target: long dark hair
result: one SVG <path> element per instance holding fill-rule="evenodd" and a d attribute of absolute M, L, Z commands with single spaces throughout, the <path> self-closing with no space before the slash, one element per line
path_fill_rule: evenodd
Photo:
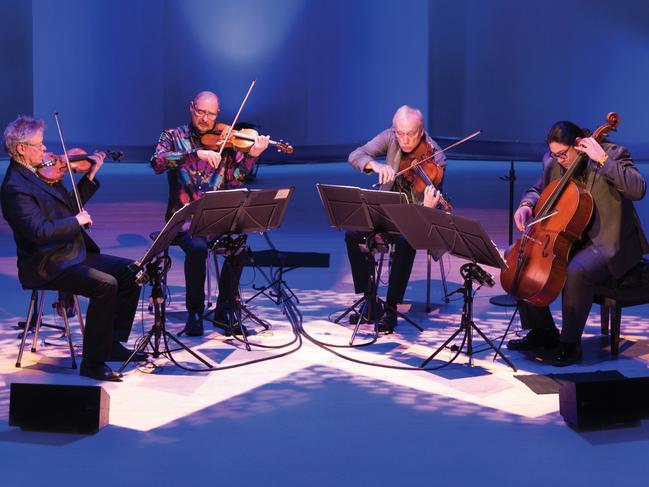
<path fill-rule="evenodd" d="M 591 134 L 588 130 L 580 128 L 575 124 L 569 121 L 559 121 L 552 126 L 549 131 L 546 138 L 546 142 L 549 146 L 550 142 L 554 142 L 569 146 L 573 146 L 576 145 L 576 139 L 587 137 Z"/>

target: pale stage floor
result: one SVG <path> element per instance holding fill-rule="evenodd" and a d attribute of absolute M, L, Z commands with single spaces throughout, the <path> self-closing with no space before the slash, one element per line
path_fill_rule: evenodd
<path fill-rule="evenodd" d="M 649 425 L 646 421 L 635 427 L 582 432 L 569 428 L 560 417 L 558 394 L 536 394 L 514 375 L 616 370 L 629 377 L 647 376 L 649 359 L 649 306 L 624 309 L 620 357 L 611 360 L 605 337 L 599 335 L 599 306 L 593 307 L 585 334 L 583 363 L 559 371 L 527 354 L 503 351 L 520 370 L 516 373 L 490 352 L 478 354 L 471 367 L 462 353 L 453 364 L 436 371 L 398 370 L 361 364 L 340 358 L 304 339 L 298 351 L 280 358 L 238 368 L 221 368 L 291 350 L 268 351 L 254 347 L 251 353 L 207 323 L 205 337 L 181 339 L 217 367 L 213 372 L 186 372 L 162 357 L 149 366 L 129 367 L 123 382 L 101 384 L 110 393 L 110 425 L 93 436 L 27 432 L 7 426 L 10 382 L 97 385 L 70 369 L 65 346 L 48 330 L 37 353 L 26 352 L 21 369 L 14 367 L 18 345 L 16 323 L 27 313 L 28 293 L 20 289 L 15 266 L 15 246 L 5 221 L 0 226 L 0 285 L 4 291 L 0 309 L 0 440 L 3 486 L 67 484 L 72 485 L 241 485 L 527 485 L 639 485 L 646 480 L 646 452 L 649 445 Z M 329 269 L 298 269 L 286 274 L 286 280 L 299 299 L 306 331 L 319 340 L 347 344 L 352 327 L 331 323 L 330 316 L 355 301 L 342 233 L 329 227 L 315 187 L 316 182 L 368 187 L 375 179 L 356 173 L 345 163 L 262 166 L 253 187 L 296 187 L 283 227 L 270 232 L 275 245 L 282 250 L 326 252 L 332 255 Z M 166 177 L 153 175 L 146 164 L 106 164 L 101 174 L 102 188 L 87 207 L 95 220 L 91 233 L 104 252 L 135 259 L 141 257 L 149 243 L 148 233 L 161 229 L 166 202 Z M 439 265 L 433 265 L 432 312 L 425 314 L 426 254 L 418 253 L 403 309 L 425 329 L 421 334 L 402 320 L 394 334 L 380 337 L 374 346 L 336 350 L 348 357 L 381 365 L 417 366 L 458 327 L 462 309 L 458 293 L 447 304 L 442 301 Z M 445 186 L 459 214 L 479 220 L 501 250 L 507 245 L 507 183 L 499 179 L 510 168 L 507 162 L 450 161 Z M 475 322 L 491 339 L 501 338 L 513 309 L 492 306 L 489 297 L 503 293 L 499 285 L 478 290 L 474 304 Z M 271 332 L 257 328 L 250 340 L 265 344 L 284 344 L 292 338 L 291 328 L 277 306 L 262 296 L 252 301 L 252 310 L 272 324 Z M 185 321 L 181 251 L 172 247 L 173 265 L 169 275 L 168 330 L 178 333 Z M 539 163 L 517 163 L 516 201 L 537 174 Z M 459 288 L 461 258 L 443 257 L 450 290 Z M 130 344 L 150 328 L 152 318 L 144 306 L 133 328 Z M 244 296 L 251 296 L 253 283 L 263 283 L 263 277 L 247 268 L 242 279 Z M 645 200 L 637 204 L 646 229 L 649 225 L 649 202 Z M 250 236 L 253 251 L 268 248 L 262 237 Z M 174 354 L 183 365 L 200 366 L 184 353 Z M 371 330 L 364 326 L 358 340 L 369 340 Z M 60 322 L 46 304 L 47 321 Z M 521 329 L 516 319 L 510 337 Z M 82 342 L 75 324 L 74 342 Z M 639 167 L 649 177 L 649 165 Z M 448 349 L 440 357 L 451 358 Z"/>

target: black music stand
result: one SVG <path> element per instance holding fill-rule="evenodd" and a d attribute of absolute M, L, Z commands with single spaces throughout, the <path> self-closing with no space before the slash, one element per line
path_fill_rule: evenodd
<path fill-rule="evenodd" d="M 230 334 L 234 335 L 235 329 L 241 330 L 246 349 L 251 350 L 242 321 L 242 311 L 249 318 L 267 329 L 271 326 L 258 317 L 243 304 L 236 290 L 237 284 L 236 279 L 243 264 L 244 254 L 251 252 L 246 244 L 247 233 L 256 232 L 263 233 L 280 226 L 294 189 L 292 186 L 284 188 L 250 190 L 246 188 L 208 192 L 199 200 L 189 231 L 190 236 L 202 236 L 212 239 L 211 244 L 213 251 L 223 255 L 231 269 L 230 292 L 223 302 L 230 311 L 227 323 L 221 323 L 206 316 L 207 320 L 227 326 Z"/>
<path fill-rule="evenodd" d="M 334 322 L 338 323 L 348 314 L 352 311 L 356 311 L 359 317 L 350 340 L 351 345 L 357 333 L 365 311 L 368 317 L 374 317 L 375 334 L 378 335 L 378 328 L 379 314 L 374 312 L 375 307 L 387 305 L 378 295 L 377 262 L 375 257 L 376 253 L 383 254 L 387 252 L 387 247 L 384 243 L 381 234 L 400 234 L 399 230 L 383 209 L 383 205 L 391 205 L 409 206 L 406 196 L 402 193 L 362 189 L 357 187 L 317 184 L 317 188 L 328 216 L 330 225 L 341 230 L 368 232 L 368 237 L 360 247 L 362 252 L 367 254 L 368 274 L 367 296 L 359 299 L 343 312 Z M 424 331 L 419 325 L 395 309 L 396 314 L 405 320 L 420 331 Z"/>
<path fill-rule="evenodd" d="M 473 319 L 473 284 L 494 286 L 493 277 L 477 264 L 504 269 L 506 264 L 494 244 L 478 222 L 473 220 L 438 210 L 421 206 L 385 205 L 384 209 L 414 249 L 446 249 L 450 254 L 472 261 L 461 266 L 461 274 L 464 280 L 463 287 L 455 291 L 463 295 L 464 302 L 460 327 L 428 358 L 420 366 L 424 367 L 460 333 L 463 332 L 467 346 L 466 354 L 469 358 L 469 366 L 472 366 L 473 347 L 472 332 L 476 331 L 488 345 L 492 349 L 515 371 L 517 370 L 513 364 L 486 336 L 475 323 Z"/>
<path fill-rule="evenodd" d="M 169 353 L 166 343 L 167 339 L 171 339 L 182 348 L 209 368 L 214 367 L 193 351 L 172 334 L 166 330 L 166 308 L 165 295 L 162 284 L 165 276 L 170 267 L 170 258 L 164 253 L 179 233 L 188 227 L 198 205 L 197 201 L 186 205 L 174 213 L 142 258 L 134 262 L 130 267 L 136 274 L 136 282 L 140 285 L 150 281 L 152 288 L 152 298 L 154 313 L 154 324 L 130 356 L 118 370 L 122 372 L 138 352 L 142 352 L 152 341 L 153 357 L 156 358 L 162 355 L 161 349 L 161 341 L 165 344 L 164 352 Z"/>
<path fill-rule="evenodd" d="M 514 216 L 514 186 L 516 179 L 516 174 L 514 164 L 514 160 L 511 160 L 509 172 L 507 176 L 500 176 L 499 179 L 509 182 L 509 200 L 508 207 L 509 213 L 508 224 L 508 241 L 510 247 L 513 242 Z M 491 304 L 504 307 L 516 307 L 513 314 L 506 332 L 503 338 L 503 341 L 518 311 L 518 301 L 510 294 L 492 296 L 489 300 Z"/>

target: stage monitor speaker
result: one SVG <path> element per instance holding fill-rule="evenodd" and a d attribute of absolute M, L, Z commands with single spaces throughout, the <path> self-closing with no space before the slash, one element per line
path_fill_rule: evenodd
<path fill-rule="evenodd" d="M 11 383 L 10 388 L 9 426 L 17 426 L 24 430 L 39 431 L 79 433 L 87 434 L 94 433 L 108 424 L 110 399 L 108 394 L 101 386 L 87 386 L 17 383 Z"/>
<path fill-rule="evenodd" d="M 642 419 L 649 417 L 649 377 L 586 382 L 565 382 L 561 384 L 559 395 L 560 403 L 560 413 L 568 424 L 578 429 L 592 429 L 637 423 Z"/>

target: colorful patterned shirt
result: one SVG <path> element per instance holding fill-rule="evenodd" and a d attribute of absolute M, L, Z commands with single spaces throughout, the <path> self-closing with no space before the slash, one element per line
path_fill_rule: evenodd
<path fill-rule="evenodd" d="M 205 192 L 223 189 L 228 189 L 242 185 L 246 177 L 251 171 L 259 158 L 228 149 L 223 151 L 221 164 L 216 170 L 206 161 L 199 159 L 196 152 L 203 149 L 200 140 L 200 135 L 192 125 L 184 125 L 176 128 L 165 130 L 161 135 L 157 144 L 155 152 L 150 161 L 155 174 L 167 173 L 169 185 L 169 197 L 166 218 L 169 219 L 173 213 L 191 201 L 200 199 Z"/>

